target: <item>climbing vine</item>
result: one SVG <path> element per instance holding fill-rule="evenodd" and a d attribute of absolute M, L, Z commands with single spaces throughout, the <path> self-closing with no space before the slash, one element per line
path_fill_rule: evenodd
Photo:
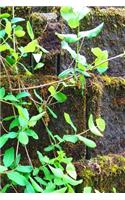
<path fill-rule="evenodd" d="M 0 171 L 1 177 L 3 181 L 1 188 L 1 192 L 6 192 L 11 189 L 15 192 L 33 193 L 37 192 L 41 193 L 56 192 L 62 193 L 67 192 L 75 192 L 75 186 L 82 183 L 83 180 L 79 180 L 75 167 L 73 163 L 73 158 L 66 155 L 63 145 L 65 142 L 76 143 L 80 141 L 86 146 L 90 148 L 95 148 L 96 144 L 94 140 L 89 139 L 89 137 L 84 136 L 86 132 L 102 137 L 105 129 L 105 121 L 100 117 L 94 120 L 94 116 L 91 113 L 88 120 L 88 130 L 83 130 L 80 134 L 78 131 L 76 126 L 73 121 L 72 117 L 66 112 L 63 113 L 65 122 L 70 126 L 72 130 L 71 134 L 66 134 L 64 129 L 64 134 L 62 138 L 57 134 L 52 132 L 46 120 L 46 117 L 55 118 L 59 124 L 59 117 L 52 108 L 52 103 L 63 104 L 69 97 L 64 93 L 64 89 L 70 87 L 77 88 L 78 82 L 82 91 L 83 96 L 86 85 L 86 80 L 92 77 L 95 70 L 100 74 L 103 74 L 108 68 L 108 52 L 97 47 L 91 49 L 92 54 L 96 57 L 92 64 L 88 64 L 85 56 L 80 54 L 81 47 L 82 47 L 84 38 L 90 39 L 96 37 L 102 30 L 104 23 L 101 24 L 91 30 L 84 31 L 80 31 L 80 21 L 91 11 L 88 7 L 77 9 L 70 7 L 62 7 L 60 13 L 62 17 L 71 29 L 76 29 L 76 34 L 55 33 L 61 41 L 62 49 L 64 51 L 68 51 L 72 59 L 72 65 L 67 69 L 59 74 L 58 78 L 59 79 L 53 82 L 35 86 L 26 87 L 20 77 L 21 74 L 26 73 L 26 76 L 31 76 L 34 71 L 43 67 L 44 65 L 42 57 L 49 52 L 39 45 L 38 41 L 35 37 L 33 31 L 30 21 L 25 22 L 25 18 L 13 17 L 8 13 L 4 13 L 0 15 L 1 24 L 0 37 L 1 40 L 0 49 L 1 54 L 0 59 L 3 69 L 4 69 L 8 79 L 10 92 L 6 91 L 4 86 L 1 86 L 0 91 L 0 100 L 2 105 L 6 104 L 12 108 L 13 112 L 12 116 L 7 116 L 1 119 L 1 126 L 3 133 L 0 137 L 0 148 L 2 148 Z M 37 151 L 36 154 L 39 160 L 39 164 L 34 165 L 27 147 L 30 143 L 30 139 L 39 140 L 39 134 L 34 130 L 39 121 L 44 125 L 49 138 L 50 144 L 44 148 L 44 152 Z M 20 83 L 19 88 L 13 88 L 11 84 L 11 76 L 9 76 L 9 71 L 18 77 Z M 34 56 L 35 62 L 35 66 L 25 66 L 23 61 L 31 55 Z M 23 147 L 27 156 L 27 165 L 22 164 L 23 154 L 19 153 L 19 147 Z M 42 97 L 37 88 L 43 88 L 43 87 L 47 88 L 47 98 Z M 29 37 L 29 42 L 24 46 L 17 40 L 24 37 Z M 37 113 L 36 115 L 31 115 L 30 110 L 33 105 L 35 106 Z M 13 140 L 16 141 L 16 146 L 7 147 Z M 76 49 L 75 50 L 69 45 L 75 44 Z M 23 25 L 20 25 L 21 22 L 25 23 L 25 31 Z M 91 191 L 90 187 L 84 189 L 84 193 L 88 188 Z M 50 152 L 54 156 L 48 156 Z M 6 122 L 8 129 L 4 125 Z M 123 57 L 124 54 L 118 55 Z"/>

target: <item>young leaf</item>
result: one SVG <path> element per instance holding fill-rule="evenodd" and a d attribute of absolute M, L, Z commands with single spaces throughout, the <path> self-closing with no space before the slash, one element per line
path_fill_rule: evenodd
<path fill-rule="evenodd" d="M 64 93 L 56 91 L 54 87 L 55 86 L 50 86 L 48 89 L 48 90 L 51 94 L 53 98 L 54 98 L 60 103 L 62 103 L 66 101 L 67 99 L 67 97 Z"/>
<path fill-rule="evenodd" d="M 37 154 L 39 159 L 42 164 L 47 163 L 48 165 L 49 162 L 49 158 L 47 156 L 43 156 L 41 152 L 37 151 Z"/>
<path fill-rule="evenodd" d="M 68 142 L 75 143 L 79 140 L 78 139 L 77 135 L 65 135 L 64 134 L 63 139 Z"/>
<path fill-rule="evenodd" d="M 6 167 L 10 167 L 11 165 L 14 161 L 14 149 L 12 146 L 11 148 L 7 149 L 4 154 L 3 161 L 3 162 Z"/>
<path fill-rule="evenodd" d="M 107 61 L 108 57 L 108 51 L 106 50 L 102 51 L 100 48 L 96 47 L 97 48 L 93 48 L 91 49 L 92 53 L 98 58 L 96 58 L 94 64 L 95 62 L 95 66 L 97 70 L 100 74 L 104 73 L 108 68 L 108 59 Z"/>
<path fill-rule="evenodd" d="M 0 100 L 4 98 L 5 94 L 5 90 L 3 86 L 1 89 L 0 87 Z"/>
<path fill-rule="evenodd" d="M 37 183 L 33 178 L 29 177 L 32 185 L 35 191 L 38 192 L 43 192 L 43 190 Z"/>
<path fill-rule="evenodd" d="M 33 167 L 31 166 L 27 166 L 19 165 L 18 167 L 17 165 L 16 171 L 24 173 L 31 173 L 33 169 Z"/>
<path fill-rule="evenodd" d="M 5 31 L 9 37 L 11 35 L 12 27 L 11 26 L 11 22 L 8 21 L 6 22 Z"/>
<path fill-rule="evenodd" d="M 101 32 L 104 25 L 104 23 L 101 23 L 100 25 L 93 29 L 92 30 L 84 31 L 78 33 L 78 36 L 81 40 L 81 38 L 85 38 L 85 37 L 89 39 L 93 38 L 99 35 L 100 31 Z"/>
<path fill-rule="evenodd" d="M 29 21 L 27 21 L 27 31 L 32 41 L 33 39 L 34 41 L 34 34 L 32 28 L 32 27 Z"/>
<path fill-rule="evenodd" d="M 60 34 L 56 32 L 55 34 L 59 37 L 57 38 L 61 38 L 59 39 L 64 40 L 69 43 L 74 43 L 78 41 L 80 39 L 78 39 L 76 34 Z"/>
<path fill-rule="evenodd" d="M 6 33 L 5 30 L 0 30 L 0 39 L 3 39 Z"/>
<path fill-rule="evenodd" d="M 6 51 L 8 49 L 8 45 L 6 44 L 1 45 L 0 43 L 0 52 Z"/>
<path fill-rule="evenodd" d="M 2 148 L 8 140 L 8 136 L 9 135 L 5 134 L 1 136 L 0 139 L 0 148 Z"/>
<path fill-rule="evenodd" d="M 36 125 L 37 121 L 38 121 L 44 116 L 45 112 L 43 112 L 35 116 L 31 117 L 28 123 L 29 127 L 34 127 Z"/>
<path fill-rule="evenodd" d="M 25 35 L 25 31 L 21 30 L 17 30 L 16 32 L 15 30 L 15 35 L 18 37 L 23 37 Z"/>
<path fill-rule="evenodd" d="M 97 126 L 100 130 L 101 131 L 103 132 L 105 129 L 105 125 L 106 127 L 105 122 L 101 117 L 100 117 L 96 119 L 96 122 Z"/>
<path fill-rule="evenodd" d="M 36 40 L 34 40 L 29 43 L 22 49 L 23 53 L 27 53 L 34 52 L 35 51 L 38 44 L 38 41 Z"/>
<path fill-rule="evenodd" d="M 8 170 L 7 167 L 0 165 L 0 173 L 2 173 Z"/>
<path fill-rule="evenodd" d="M 67 184 L 71 184 L 69 185 L 75 186 L 80 184 L 84 181 L 82 180 L 75 180 L 70 177 L 69 176 L 65 174 L 64 176 L 63 174 L 63 181 Z"/>
<path fill-rule="evenodd" d="M 5 18 L 6 18 L 10 17 L 10 14 L 8 13 L 2 13 L 4 14 L 0 14 L 0 19 Z"/>
<path fill-rule="evenodd" d="M 64 174 L 63 173 L 62 169 L 58 168 L 54 168 L 51 166 L 49 166 L 49 167 L 54 175 L 55 176 L 59 178 L 62 178 Z"/>
<path fill-rule="evenodd" d="M 28 136 L 27 136 L 26 132 L 21 131 L 20 133 L 19 131 L 19 134 L 18 139 L 21 144 L 26 145 L 28 144 L 29 140 Z"/>
<path fill-rule="evenodd" d="M 40 63 L 42 62 L 38 63 L 37 64 L 34 69 L 35 70 L 42 68 L 44 65 L 44 63 Z"/>
<path fill-rule="evenodd" d="M 89 139 L 79 135 L 77 135 L 79 140 L 81 141 L 87 146 L 91 148 L 95 148 L 96 147 L 96 143 L 93 141 Z"/>
<path fill-rule="evenodd" d="M 24 21 L 26 20 L 23 18 L 18 17 L 14 17 L 11 21 L 12 25 L 13 24 Z"/>
<path fill-rule="evenodd" d="M 76 133 L 77 131 L 77 129 L 73 123 L 68 113 L 64 112 L 64 117 L 66 122 L 73 128 Z"/>
<path fill-rule="evenodd" d="M 30 136 L 35 139 L 37 140 L 39 138 L 37 134 L 34 130 L 28 129 L 24 132 L 26 132 L 28 136 Z"/>
<path fill-rule="evenodd" d="M 18 126 L 19 125 L 19 121 L 17 117 L 10 123 L 9 130 L 13 129 L 13 128 Z"/>
<path fill-rule="evenodd" d="M 88 125 L 89 128 L 91 132 L 95 135 L 100 136 L 104 136 L 102 134 L 97 128 L 94 123 L 93 119 L 93 115 L 91 114 L 89 118 Z"/>
<path fill-rule="evenodd" d="M 67 187 L 63 187 L 63 188 L 56 190 L 55 190 L 51 193 L 65 193 L 67 189 Z"/>
<path fill-rule="evenodd" d="M 31 96 L 30 93 L 23 91 L 25 92 L 21 92 L 16 95 L 16 99 L 21 99 L 22 98 Z"/>
<path fill-rule="evenodd" d="M 24 176 L 17 172 L 12 171 L 7 173 L 8 178 L 17 184 L 17 185 L 24 186 L 27 184 L 27 180 Z"/>
<path fill-rule="evenodd" d="M 47 105 L 47 108 L 52 116 L 56 119 L 57 119 L 57 115 L 56 115 L 54 111 L 53 113 L 53 110 L 49 107 Z"/>
<path fill-rule="evenodd" d="M 66 171 L 70 177 L 71 176 L 74 180 L 75 179 L 76 181 L 77 175 L 74 165 L 72 163 L 68 163 L 66 167 Z"/>
<path fill-rule="evenodd" d="M 17 98 L 13 95 L 12 94 L 8 94 L 8 95 L 4 97 L 4 100 L 8 101 L 17 102 L 18 102 Z"/>

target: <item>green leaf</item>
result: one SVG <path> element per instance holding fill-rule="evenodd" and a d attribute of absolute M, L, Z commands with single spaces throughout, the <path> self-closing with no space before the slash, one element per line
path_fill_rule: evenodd
<path fill-rule="evenodd" d="M 95 148 L 96 147 L 96 143 L 93 141 L 89 139 L 79 135 L 77 135 L 79 140 L 81 141 L 87 146 L 91 148 Z"/>
<path fill-rule="evenodd" d="M 0 165 L 0 173 L 2 173 L 8 170 L 8 168 L 4 166 Z"/>
<path fill-rule="evenodd" d="M 99 35 L 100 31 L 101 32 L 104 25 L 104 23 L 101 23 L 100 25 L 93 29 L 92 30 L 84 31 L 78 33 L 78 36 L 81 40 L 81 38 L 85 38 L 85 37 L 89 39 L 93 38 Z"/>
<path fill-rule="evenodd" d="M 8 45 L 6 44 L 1 45 L 0 43 L 0 52 L 6 51 L 8 49 Z"/>
<path fill-rule="evenodd" d="M 5 30 L 0 30 L 0 39 L 4 38 L 5 34 Z"/>
<path fill-rule="evenodd" d="M 74 43 L 78 41 L 80 39 L 78 39 L 76 34 L 60 34 L 56 32 L 55 34 L 59 37 L 57 38 L 61 38 L 59 39 L 64 40 L 69 43 Z"/>
<path fill-rule="evenodd" d="M 25 177 L 19 173 L 17 172 L 15 172 L 11 171 L 13 172 L 8 172 L 7 175 L 10 180 L 14 181 L 17 185 L 24 186 L 27 184 L 27 181 Z"/>
<path fill-rule="evenodd" d="M 46 187 L 47 183 L 48 182 L 46 182 L 41 178 L 37 176 L 38 177 L 34 177 L 37 182 L 41 185 L 45 185 Z"/>
<path fill-rule="evenodd" d="M 48 89 L 48 90 L 51 94 L 53 98 L 54 98 L 60 103 L 62 103 L 66 101 L 67 99 L 67 97 L 64 93 L 56 91 L 54 87 L 55 86 L 50 86 Z"/>
<path fill-rule="evenodd" d="M 106 125 L 104 120 L 100 117 L 96 119 L 96 123 L 98 128 L 99 128 L 99 130 L 103 132 L 105 129 Z"/>
<path fill-rule="evenodd" d="M 63 139 L 68 142 L 75 143 L 79 140 L 78 139 L 77 135 L 65 135 L 64 134 Z"/>
<path fill-rule="evenodd" d="M 18 17 L 14 17 L 11 21 L 12 25 L 13 24 L 24 21 L 26 20 L 23 18 Z"/>
<path fill-rule="evenodd" d="M 42 164 L 48 163 L 47 164 L 49 163 L 49 158 L 47 156 L 43 156 L 41 152 L 37 151 L 37 154 L 39 159 Z"/>
<path fill-rule="evenodd" d="M 34 52 L 35 51 L 38 44 L 38 41 L 36 40 L 34 40 L 29 43 L 22 49 L 23 53 L 27 53 Z"/>
<path fill-rule="evenodd" d="M 28 121 L 29 119 L 29 113 L 27 109 L 22 107 L 23 106 L 17 106 L 18 111 L 20 118 L 21 116 L 24 120 Z"/>
<path fill-rule="evenodd" d="M 67 189 L 67 187 L 63 187 L 63 188 L 56 190 L 55 190 L 51 193 L 65 193 Z"/>
<path fill-rule="evenodd" d="M 10 187 L 10 184 L 6 184 L 0 191 L 0 193 L 6 193 L 8 188 Z"/>
<path fill-rule="evenodd" d="M 7 138 L 13 139 L 17 137 L 18 133 L 14 132 L 8 132 L 7 136 L 9 137 Z"/>
<path fill-rule="evenodd" d="M 63 169 L 58 168 L 54 168 L 51 166 L 49 166 L 49 167 L 54 175 L 55 176 L 59 178 L 62 178 L 64 174 L 62 170 Z"/>
<path fill-rule="evenodd" d="M 97 136 L 104 136 L 102 134 L 97 128 L 94 123 L 93 119 L 93 115 L 91 114 L 89 118 L 88 125 L 89 128 L 92 133 Z"/>
<path fill-rule="evenodd" d="M 18 118 L 16 118 L 10 123 L 9 130 L 13 129 L 13 128 L 18 126 L 19 125 L 19 121 Z"/>
<path fill-rule="evenodd" d="M 20 133 L 19 131 L 19 134 L 18 139 L 21 144 L 26 145 L 28 144 L 29 140 L 28 136 L 27 136 L 26 132 L 21 131 Z"/>
<path fill-rule="evenodd" d="M 61 78 L 65 78 L 69 76 L 71 74 L 73 74 L 74 70 L 73 68 L 69 68 L 71 69 L 67 69 L 60 73 L 58 77 Z"/>
<path fill-rule="evenodd" d="M 26 185 L 26 187 L 24 193 L 35 193 L 35 191 L 32 185 L 28 182 Z"/>
<path fill-rule="evenodd" d="M 16 171 L 24 173 L 31 173 L 33 169 L 33 167 L 31 166 L 27 166 L 19 165 L 18 167 L 17 165 Z"/>
<path fill-rule="evenodd" d="M 47 108 L 52 116 L 56 119 L 57 119 L 57 115 L 56 115 L 54 111 L 53 113 L 53 110 L 49 107 L 47 105 Z"/>
<path fill-rule="evenodd" d="M 10 17 L 10 14 L 8 13 L 2 13 L 4 14 L 0 14 L 0 18 L 3 19 L 1 18 L 6 18 Z"/>
<path fill-rule="evenodd" d="M 92 191 L 92 187 L 86 186 L 88 187 L 84 187 L 83 193 L 91 193 Z"/>
<path fill-rule="evenodd" d="M 29 177 L 33 187 L 36 192 L 41 192 L 42 194 L 43 190 L 36 182 L 33 178 Z"/>
<path fill-rule="evenodd" d="M 14 149 L 12 146 L 11 148 L 7 149 L 4 154 L 3 161 L 3 162 L 6 167 L 10 167 L 11 165 L 14 161 Z"/>
<path fill-rule="evenodd" d="M 97 47 L 98 48 L 93 48 L 91 49 L 92 53 L 98 58 L 96 58 L 94 64 L 95 62 L 95 66 L 97 70 L 100 74 L 104 73 L 108 68 L 108 59 L 107 61 L 108 57 L 108 51 L 106 50 L 102 51 L 101 49 Z"/>
<path fill-rule="evenodd" d="M 62 49 L 65 49 L 66 50 L 71 54 L 72 58 L 76 59 L 77 57 L 77 53 L 73 50 L 72 49 L 68 44 L 67 42 L 63 41 L 61 43 Z"/>
<path fill-rule="evenodd" d="M 62 7 L 60 11 L 61 12 L 61 16 L 66 20 L 68 24 L 71 28 L 75 28 L 79 26 L 79 21 L 89 13 L 90 9 L 89 9 L 86 7 L 78 7 L 80 8 L 73 7 L 75 8 L 71 7 Z"/>
<path fill-rule="evenodd" d="M 63 180 L 62 182 L 62 178 L 55 177 L 54 180 L 54 184 L 58 186 L 64 185 Z"/>
<path fill-rule="evenodd" d="M 5 134 L 1 136 L 0 139 L 0 148 L 2 148 L 8 140 L 8 138 L 7 134 Z"/>
<path fill-rule="evenodd" d="M 55 184 L 51 182 L 49 182 L 46 187 L 46 189 L 42 192 L 45 193 L 51 193 L 55 191 Z"/>
<path fill-rule="evenodd" d="M 11 26 L 11 22 L 8 21 L 6 22 L 5 31 L 9 37 L 11 35 L 12 27 Z"/>
<path fill-rule="evenodd" d="M 28 129 L 25 131 L 27 134 L 27 135 L 37 140 L 39 138 L 37 134 L 34 130 Z"/>
<path fill-rule="evenodd" d="M 70 177 L 71 176 L 74 180 L 75 179 L 76 181 L 77 175 L 74 165 L 72 163 L 68 163 L 66 167 L 66 171 Z"/>
<path fill-rule="evenodd" d="M 31 96 L 30 93 L 23 91 L 25 92 L 21 92 L 16 95 L 16 99 L 21 99 L 22 98 Z"/>
<path fill-rule="evenodd" d="M 32 28 L 32 27 L 29 21 L 27 21 L 27 31 L 32 41 L 33 39 L 34 41 L 34 34 Z"/>
<path fill-rule="evenodd" d="M 64 176 L 63 174 L 63 180 L 64 182 L 73 186 L 75 186 L 80 184 L 84 181 L 82 180 L 75 180 L 70 177 L 69 176 L 65 174 Z"/>
<path fill-rule="evenodd" d="M 41 63 L 41 62 L 37 64 L 34 69 L 35 70 L 42 68 L 44 65 L 44 63 Z"/>
<path fill-rule="evenodd" d="M 5 96 L 5 88 L 3 87 L 1 88 L 0 89 L 0 100 L 4 98 L 3 97 Z"/>
<path fill-rule="evenodd" d="M 34 127 L 36 125 L 37 121 L 39 121 L 45 114 L 45 112 L 43 112 L 35 116 L 31 117 L 28 123 L 29 127 Z"/>
<path fill-rule="evenodd" d="M 18 100 L 14 95 L 10 94 L 9 94 L 8 95 L 4 97 L 5 98 L 3 99 L 7 101 L 18 102 Z"/>
<path fill-rule="evenodd" d="M 69 114 L 65 112 L 64 113 L 64 117 L 66 122 L 73 128 L 76 133 L 77 131 L 77 129 L 73 123 L 71 119 Z"/>
<path fill-rule="evenodd" d="M 18 37 L 23 37 L 25 35 L 25 31 L 21 30 L 17 30 L 16 32 L 15 30 L 15 35 Z"/>

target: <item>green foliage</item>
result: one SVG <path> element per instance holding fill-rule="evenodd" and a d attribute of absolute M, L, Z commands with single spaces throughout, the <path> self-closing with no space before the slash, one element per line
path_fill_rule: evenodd
<path fill-rule="evenodd" d="M 2 26 L 0 27 L 4 27 L 4 28 L 0 30 L 0 37 L 1 41 L 0 48 L 0 52 L 5 52 L 5 56 L 6 54 L 4 61 L 5 64 L 9 65 L 13 71 L 13 73 L 21 73 L 20 66 L 26 71 L 26 74 L 30 74 L 31 75 L 28 68 L 24 64 L 22 61 L 23 59 L 28 57 L 31 53 L 38 54 L 46 53 L 49 51 L 47 51 L 39 45 L 37 38 L 36 40 L 35 38 L 32 27 L 31 23 L 29 21 L 25 22 L 25 19 L 20 17 L 13 17 L 12 19 L 9 13 L 4 13 L 0 15 L 1 23 Z M 18 37 L 19 39 L 21 38 L 22 39 L 28 34 L 31 40 L 31 42 L 30 42 L 24 46 L 21 46 L 19 40 L 18 42 Z M 34 70 L 40 69 L 44 65 L 41 61 L 39 64 L 39 59 L 36 66 L 32 66 L 33 69 L 34 67 Z M 21 25 L 20 24 L 21 22 L 26 23 L 26 30 L 25 32 L 25 28 Z"/>
<path fill-rule="evenodd" d="M 63 136 L 61 136 L 50 129 L 49 124 L 52 116 L 54 121 L 60 118 L 55 112 L 52 106 L 54 104 L 64 103 L 67 99 L 67 95 L 63 93 L 64 89 L 68 87 L 76 87 L 77 84 L 81 86 L 83 96 L 86 83 L 86 78 L 91 78 L 91 71 L 96 70 L 101 74 L 107 70 L 108 64 L 107 57 L 108 59 L 108 53 L 105 49 L 104 51 L 98 48 L 94 48 L 90 51 L 96 56 L 96 58 L 93 64 L 88 64 L 85 56 L 80 54 L 80 42 L 85 38 L 90 39 L 96 37 L 101 31 L 103 27 L 103 23 L 91 30 L 84 31 L 80 31 L 80 21 L 91 11 L 86 7 L 77 8 L 67 7 L 62 7 L 60 11 L 63 18 L 66 21 L 70 28 L 77 28 L 77 34 L 67 34 L 55 33 L 61 41 L 62 49 L 68 51 L 74 61 L 71 67 L 62 72 L 59 76 L 60 80 L 48 87 L 48 97 L 43 98 L 39 92 L 34 88 L 34 96 L 24 89 L 23 91 L 16 94 L 11 92 L 6 94 L 4 86 L 0 88 L 0 101 L 9 105 L 13 108 L 14 113 L 12 115 L 4 117 L 1 121 L 4 133 L 0 137 L 0 148 L 3 148 L 3 154 L 1 158 L 0 172 L 2 177 L 6 176 L 8 183 L 1 188 L 1 192 L 6 192 L 12 186 L 16 188 L 21 187 L 24 193 L 50 193 L 48 192 L 56 193 L 75 192 L 75 186 L 81 184 L 83 180 L 79 180 L 77 177 L 77 173 L 73 162 L 73 158 L 67 157 L 67 156 L 63 149 L 63 144 L 69 142 L 74 144 L 80 141 L 84 145 L 90 148 L 95 148 L 96 144 L 93 140 L 89 139 L 89 135 L 85 136 L 86 131 L 88 131 L 97 136 L 103 136 L 102 133 L 105 129 L 105 121 L 99 116 L 96 120 L 91 113 L 88 122 L 88 130 L 85 130 L 81 133 L 78 133 L 78 130 L 71 116 L 65 111 L 63 114 L 65 121 L 71 128 L 71 133 L 67 135 L 63 129 Z M 11 16 L 7 13 L 0 14 L 0 15 L 1 22 L 4 28 L 0 32 L 0 37 L 1 41 L 0 48 L 0 52 L 4 52 L 5 56 L 4 60 L 4 64 L 12 68 L 13 72 L 20 73 L 20 65 L 25 70 L 27 75 L 31 75 L 31 73 L 23 63 L 24 59 L 31 55 L 33 56 L 36 63 L 32 68 L 34 71 L 40 69 L 44 66 L 43 59 L 43 55 L 49 51 L 40 46 L 38 41 L 35 37 L 31 23 L 28 21 L 25 28 L 19 24 L 26 21 L 24 18 L 16 17 L 11 18 Z M 35 127 L 39 123 L 43 123 L 44 125 L 50 141 L 49 145 L 45 147 L 43 152 L 37 151 L 39 162 L 34 165 L 27 148 L 30 143 L 30 138 L 37 140 L 39 139 L 39 134 L 43 134 L 35 132 Z M 19 151 L 20 146 L 26 151 L 27 159 L 27 164 L 24 166 L 23 158 Z M 20 40 L 28 35 L 30 41 L 24 46 L 20 45 Z M 6 149 L 6 143 L 12 140 L 18 143 L 16 147 L 11 147 Z M 31 115 L 30 108 L 34 104 L 37 112 L 35 115 Z M 91 187 L 86 187 L 83 192 L 86 193 L 91 192 Z M 75 50 L 69 45 L 72 43 L 76 43 L 76 48 Z M 4 123 L 7 123 L 8 131 L 4 127 Z M 50 158 L 48 152 L 52 152 Z M 68 81 L 64 81 L 66 77 Z"/>

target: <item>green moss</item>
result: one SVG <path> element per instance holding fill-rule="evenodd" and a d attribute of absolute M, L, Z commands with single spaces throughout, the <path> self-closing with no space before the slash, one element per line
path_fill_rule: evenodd
<path fill-rule="evenodd" d="M 125 192 L 125 158 L 121 155 L 113 155 L 111 154 L 107 156 L 99 156 L 95 158 L 91 159 L 91 160 L 83 164 L 83 169 L 80 169 L 79 176 L 79 177 L 83 179 L 83 183 L 78 187 L 78 192 L 82 192 L 84 187 L 86 186 L 90 186 L 97 190 L 101 192 L 112 192 L 113 187 L 115 187 L 118 193 L 119 192 Z M 77 169 L 78 169 L 78 164 L 76 165 Z"/>

